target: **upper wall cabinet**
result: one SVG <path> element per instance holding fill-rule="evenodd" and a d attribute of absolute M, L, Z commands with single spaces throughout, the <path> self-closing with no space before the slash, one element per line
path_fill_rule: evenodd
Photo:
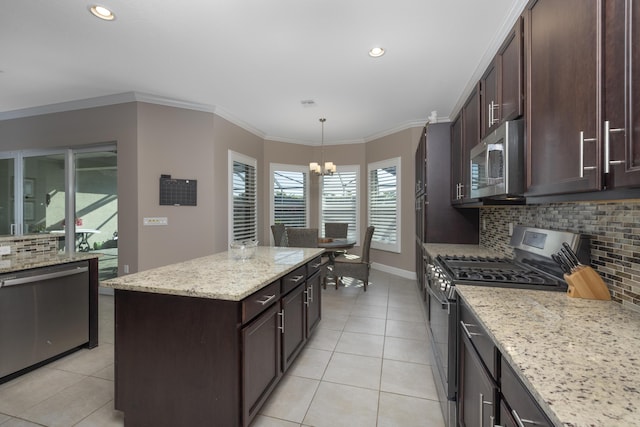
<path fill-rule="evenodd" d="M 470 150 L 480 142 L 480 113 L 481 109 L 480 104 L 480 83 L 478 83 L 464 105 L 458 117 L 452 124 L 452 179 L 451 183 L 452 187 L 452 203 L 457 204 L 464 203 L 470 201 Z"/>
<path fill-rule="evenodd" d="M 523 40 L 523 19 L 519 18 L 498 51 L 494 59 L 485 72 L 480 82 L 482 90 L 481 95 L 481 137 L 485 136 L 495 129 L 502 122 L 514 119 L 523 115 L 524 107 L 523 97 L 524 93 Z"/>
<path fill-rule="evenodd" d="M 638 6 L 631 0 L 539 0 L 530 2 L 525 11 L 525 31 L 527 75 L 527 106 L 526 110 L 528 150 L 527 161 L 527 196 L 541 196 L 568 193 L 575 193 L 640 185 L 640 152 L 638 115 L 635 111 L 640 105 L 638 96 L 639 72 L 633 68 L 640 55 L 638 29 Z"/>
<path fill-rule="evenodd" d="M 606 188 L 620 188 L 640 185 L 640 4 L 635 0 L 606 0 L 604 4 L 604 40 L 603 45 L 604 67 L 604 95 L 602 124 L 603 160 Z"/>

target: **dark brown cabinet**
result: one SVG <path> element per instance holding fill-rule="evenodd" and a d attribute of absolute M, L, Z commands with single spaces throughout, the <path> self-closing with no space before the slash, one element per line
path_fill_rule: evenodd
<path fill-rule="evenodd" d="M 459 317 L 460 321 L 458 333 L 459 339 L 458 410 L 458 422 L 461 427 L 494 427 L 497 418 L 498 396 L 498 388 L 496 380 L 497 352 L 491 340 L 475 317 L 461 300 L 459 306 Z"/>
<path fill-rule="evenodd" d="M 640 70 L 636 66 L 640 61 L 640 8 L 634 0 L 604 0 L 604 39 L 603 43 L 604 75 L 603 127 L 602 131 L 603 147 L 603 160 L 606 188 L 620 188 L 640 185 L 640 102 Z"/>
<path fill-rule="evenodd" d="M 632 0 L 572 0 L 568 1 L 538 0 L 529 4 L 525 11 L 525 27 L 527 78 L 527 138 L 528 142 L 527 169 L 527 196 L 540 196 L 569 193 L 576 193 L 640 186 L 640 150 L 638 116 L 634 111 L 640 106 L 639 93 L 640 74 L 634 68 L 640 56 L 639 13 Z"/>
<path fill-rule="evenodd" d="M 253 418 L 279 380 L 282 375 L 281 362 L 281 332 L 280 327 L 281 323 L 279 305 L 274 304 L 246 327 L 242 329 L 242 345 L 244 350 L 242 363 L 243 379 L 243 419 L 248 420 Z"/>
<path fill-rule="evenodd" d="M 509 415 L 504 421 L 501 415 L 500 422 L 502 426 L 514 425 L 515 426 L 524 425 L 545 426 L 552 427 L 553 424 L 539 407 L 527 389 L 521 382 L 506 361 L 502 358 L 500 383 L 501 389 L 501 397 L 503 401 L 501 405 L 501 414 L 504 409 Z"/>
<path fill-rule="evenodd" d="M 115 408 L 124 412 L 127 425 L 152 425 L 156 426 L 203 425 L 248 426 L 320 322 L 321 295 L 319 273 L 319 256 L 240 301 L 119 290 L 115 290 Z"/>
<path fill-rule="evenodd" d="M 527 195 L 544 195 L 599 190 L 601 182 L 598 165 L 599 159 L 599 98 L 598 29 L 601 24 L 597 6 L 598 0 L 568 0 L 559 2 L 554 0 L 539 0 L 529 4 L 525 10 L 525 30 L 528 97 L 526 114 L 528 150 L 527 161 Z"/>
<path fill-rule="evenodd" d="M 305 322 L 306 312 L 305 305 L 307 294 L 305 285 L 303 281 L 299 286 L 283 297 L 282 301 L 281 312 L 283 328 L 282 331 L 282 351 L 283 371 L 286 371 L 300 351 L 302 349 L 306 339 L 306 320 Z"/>
<path fill-rule="evenodd" d="M 416 196 L 423 194 L 426 190 L 426 129 L 423 129 L 416 152 L 415 157 L 415 190 Z"/>
<path fill-rule="evenodd" d="M 487 69 L 481 79 L 480 84 L 482 90 L 481 95 L 481 137 L 485 136 L 495 129 L 498 125 L 505 121 L 515 119 L 523 115 L 524 109 L 523 27 L 522 18 L 518 18 L 514 26 L 508 34 L 492 62 Z"/>
<path fill-rule="evenodd" d="M 473 91 L 470 95 L 462 108 L 461 112 L 452 124 L 451 131 L 451 173 L 452 203 L 457 204 L 461 204 L 469 202 L 470 192 L 470 150 L 480 142 L 481 123 L 480 92 L 480 83 L 478 83 Z"/>

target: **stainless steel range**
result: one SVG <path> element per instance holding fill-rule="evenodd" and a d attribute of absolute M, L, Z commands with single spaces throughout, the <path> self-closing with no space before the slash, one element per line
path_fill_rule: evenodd
<path fill-rule="evenodd" d="M 574 233 L 520 226 L 516 226 L 510 241 L 514 254 L 513 258 L 501 258 L 448 255 L 440 255 L 431 260 L 426 268 L 429 298 L 429 328 L 435 363 L 432 366 L 446 424 L 450 427 L 458 425 L 456 416 L 458 319 L 455 286 L 464 284 L 468 285 L 518 288 L 566 292 L 567 288 L 561 267 L 551 257 L 561 250 L 564 242 L 568 244 L 583 264 L 589 265 L 589 240 L 584 236 Z"/>

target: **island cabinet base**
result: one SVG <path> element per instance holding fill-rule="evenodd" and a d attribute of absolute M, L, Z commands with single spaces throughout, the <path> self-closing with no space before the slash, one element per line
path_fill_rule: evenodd
<path fill-rule="evenodd" d="M 115 408 L 124 412 L 126 427 L 149 426 L 237 426 L 241 424 L 241 360 L 240 311 L 239 302 L 131 291 L 115 290 Z"/>

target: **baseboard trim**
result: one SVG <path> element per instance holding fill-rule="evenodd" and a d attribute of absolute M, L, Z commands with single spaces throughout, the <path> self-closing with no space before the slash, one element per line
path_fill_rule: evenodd
<path fill-rule="evenodd" d="M 417 276 L 415 272 L 410 271 L 378 263 L 373 262 L 371 265 L 373 269 L 392 274 L 408 279 L 413 280 L 417 280 Z"/>

